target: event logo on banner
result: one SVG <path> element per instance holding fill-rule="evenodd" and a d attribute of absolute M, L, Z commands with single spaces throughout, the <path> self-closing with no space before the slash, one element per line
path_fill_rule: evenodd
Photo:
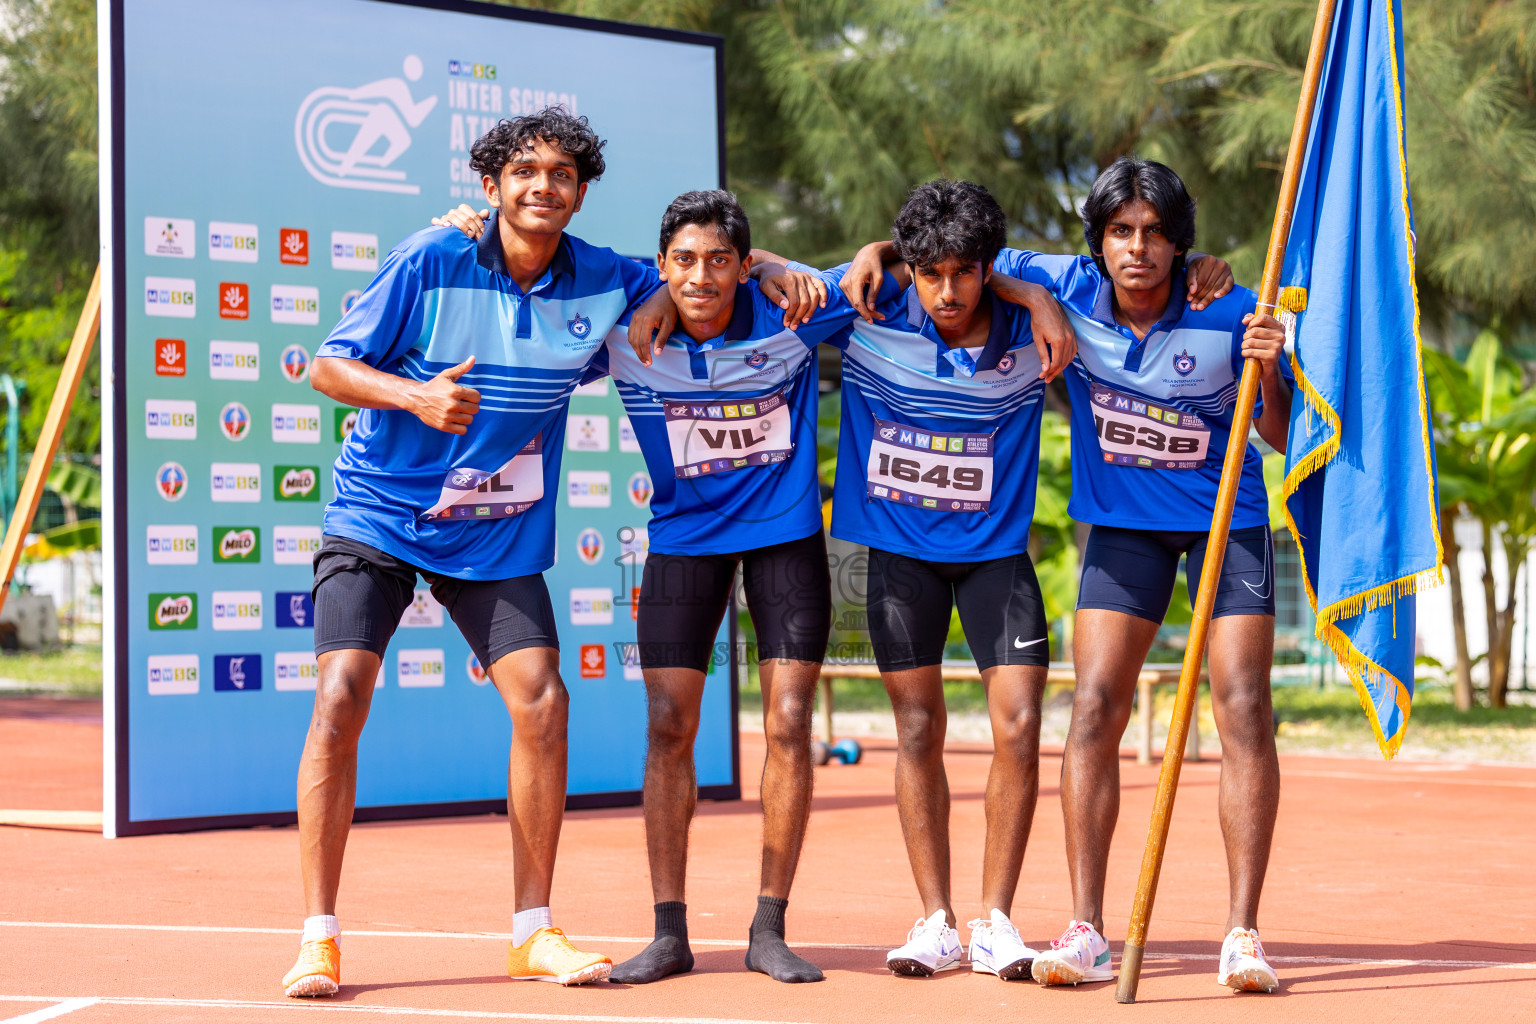
<path fill-rule="evenodd" d="M 148 525 L 146 532 L 146 564 L 177 565 L 192 565 L 198 563 L 197 529 L 196 525 Z"/>
<path fill-rule="evenodd" d="M 187 655 L 152 655 L 147 658 L 148 680 L 148 692 L 151 696 L 174 695 L 193 695 L 199 692 L 199 658 L 197 654 Z"/>
<path fill-rule="evenodd" d="M 314 556 L 320 549 L 322 535 L 320 526 L 275 526 L 272 531 L 273 539 L 273 560 L 274 564 L 310 565 Z"/>
<path fill-rule="evenodd" d="M 390 167 L 413 144 L 411 129 L 419 127 L 438 102 L 436 95 L 415 101 L 409 83 L 421 80 L 424 71 L 421 59 L 413 53 L 405 57 L 402 68 L 405 78 L 387 77 L 353 88 L 330 86 L 314 89 L 301 103 L 294 121 L 295 143 L 301 163 L 315 180 L 332 187 L 417 195 L 421 186 L 407 182 L 405 172 Z"/>
<path fill-rule="evenodd" d="M 274 689 L 278 691 L 314 691 L 317 687 L 319 671 L 316 658 L 312 651 L 280 651 L 274 653 Z"/>
<path fill-rule="evenodd" d="M 218 380 L 259 381 L 260 358 L 259 345 L 254 342 L 245 342 L 214 340 L 209 342 L 209 378 Z"/>
<path fill-rule="evenodd" d="M 236 655 L 216 655 L 214 660 L 215 664 L 215 691 L 256 691 L 261 689 L 261 655 L 253 653 Z"/>

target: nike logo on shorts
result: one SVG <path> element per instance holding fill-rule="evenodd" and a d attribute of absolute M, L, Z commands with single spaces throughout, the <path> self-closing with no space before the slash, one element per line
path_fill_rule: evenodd
<path fill-rule="evenodd" d="M 1022 641 L 1022 637 L 1015 637 L 1014 644 L 1015 649 L 1023 649 L 1045 641 L 1046 638 L 1041 638 L 1027 642 Z"/>
<path fill-rule="evenodd" d="M 1263 588 L 1263 592 L 1245 579 L 1241 581 L 1256 598 L 1267 601 L 1272 593 L 1272 546 L 1267 526 L 1265 532 L 1265 558 L 1264 569 L 1259 581 Z"/>

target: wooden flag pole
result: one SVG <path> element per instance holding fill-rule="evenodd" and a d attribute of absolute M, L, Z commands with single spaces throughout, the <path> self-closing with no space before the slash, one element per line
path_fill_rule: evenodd
<path fill-rule="evenodd" d="M 1116 997 L 1119 1003 L 1135 1003 L 1149 922 L 1162 863 L 1207 636 L 1259 386 L 1260 364 L 1252 358 L 1245 360 L 1195 605 L 1133 906 L 1123 952 Z M 1337 0 L 1320 0 L 1269 244 L 1258 301 L 1258 309 L 1274 309 L 1311 121 Z"/>
<path fill-rule="evenodd" d="M 0 587 L 0 608 L 4 605 L 27 534 L 39 505 L 45 484 L 62 438 L 63 427 L 84 372 L 100 326 L 101 316 L 101 271 L 98 265 L 90 286 L 30 464 L 0 550 L 0 571 L 3 575 L 3 583 Z"/>

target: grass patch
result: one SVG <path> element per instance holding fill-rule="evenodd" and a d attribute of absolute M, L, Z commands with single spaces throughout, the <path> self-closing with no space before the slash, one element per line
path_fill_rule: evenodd
<path fill-rule="evenodd" d="M 1477 706 L 1465 713 L 1456 710 L 1449 687 L 1420 686 L 1413 700 L 1409 730 L 1455 728 L 1536 729 L 1536 705 L 1512 705 L 1502 709 Z M 1359 721 L 1364 714 L 1352 686 L 1337 686 L 1321 689 L 1311 686 L 1281 686 L 1273 689 L 1273 703 L 1283 722 L 1294 721 L 1318 722 Z"/>
<path fill-rule="evenodd" d="M 9 680 L 13 689 L 69 693 L 83 695 L 100 695 L 102 688 L 102 652 L 100 646 L 68 646 L 56 651 L 7 653 L 0 656 L 0 679 Z"/>

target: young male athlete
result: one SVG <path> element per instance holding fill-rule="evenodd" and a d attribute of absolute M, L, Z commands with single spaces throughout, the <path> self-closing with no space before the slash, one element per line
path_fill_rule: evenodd
<path fill-rule="evenodd" d="M 569 397 L 613 324 L 654 289 L 654 280 L 636 263 L 564 233 L 589 187 L 604 171 L 603 144 L 584 119 L 553 108 L 501 123 L 475 143 L 470 157 L 496 214 L 478 244 L 449 228 L 415 233 L 392 251 L 375 279 L 317 352 L 310 380 L 322 393 L 363 410 L 335 465 L 336 499 L 325 509 L 323 545 L 315 558 L 316 651 L 320 670 L 314 709 L 298 777 L 298 817 L 307 914 L 299 960 L 282 982 L 287 996 L 333 995 L 341 984 L 336 895 L 355 799 L 358 740 L 370 707 L 384 652 L 421 573 L 453 618 L 508 707 L 513 727 L 507 780 L 516 909 L 506 971 L 514 979 L 577 984 L 607 977 L 611 960 L 577 950 L 550 918 L 550 890 L 566 792 L 567 694 L 560 677 L 553 609 L 541 573 L 553 563 L 554 508 Z"/>
<path fill-rule="evenodd" d="M 1195 601 L 1243 360 L 1255 357 L 1264 369 L 1254 427 L 1276 451 L 1286 448 L 1291 396 L 1282 325 L 1255 307 L 1255 294 L 1240 288 L 1199 310 L 1185 304 L 1182 262 L 1195 240 L 1195 203 L 1174 171 L 1156 162 L 1121 159 L 1103 172 L 1093 186 L 1082 213 L 1092 259 L 1006 251 L 997 262 L 1007 272 L 1048 285 L 1061 298 L 1078 333 L 1078 357 L 1067 377 L 1072 406 L 1072 518 L 1093 524 L 1086 546 L 1074 636 L 1077 684 L 1063 764 L 1062 793 L 1075 919 L 1033 966 L 1033 978 L 1046 985 L 1111 979 L 1102 913 L 1107 857 L 1119 806 L 1119 742 L 1129 718 L 1136 676 L 1168 608 L 1181 554 L 1187 556 L 1187 588 Z M 1275 611 L 1273 557 L 1260 455 L 1249 444 L 1215 600 L 1208 653 L 1213 709 L 1222 745 L 1220 815 L 1229 864 L 1230 904 L 1217 981 L 1234 989 L 1272 991 L 1277 983 L 1256 932 L 1258 906 L 1278 806 L 1279 784 L 1269 689 Z"/>
<path fill-rule="evenodd" d="M 988 916 L 970 922 L 972 970 L 1008 979 L 1024 977 L 1036 953 L 1024 944 L 1009 917 L 1038 791 L 1039 715 L 1050 651 L 1043 605 L 1027 544 L 1034 503 L 1044 388 L 1028 312 L 995 297 L 986 286 L 1006 235 L 1006 216 L 987 190 L 966 181 L 932 181 L 914 189 L 893 224 L 893 248 L 912 279 L 903 291 L 885 286 L 875 304 L 878 323 L 859 322 L 843 336 L 842 419 L 832 521 L 833 536 L 869 546 L 868 621 L 873 650 L 895 713 L 898 735 L 897 808 L 924 911 L 903 945 L 887 953 L 887 965 L 896 974 L 924 976 L 958 967 L 963 954 L 950 893 L 949 793 L 942 759 L 946 717 L 940 668 L 953 607 L 957 609 L 986 690 L 995 748 L 986 794 L 982 906 Z"/>
<path fill-rule="evenodd" d="M 748 219 L 729 192 L 687 192 L 673 201 L 662 217 L 657 262 L 667 286 L 633 319 L 650 325 L 675 316 L 679 331 L 662 333 L 653 351 L 650 330 L 635 329 L 638 352 L 622 319 L 594 366 L 612 373 L 655 484 L 637 622 L 639 656 L 649 698 L 645 798 L 646 833 L 656 913 L 656 938 L 643 952 L 613 968 L 610 980 L 638 985 L 690 970 L 694 962 L 687 935 L 685 893 L 688 832 L 697 798 L 693 754 L 706 675 L 738 565 L 756 632 L 768 748 L 762 784 L 764 831 L 760 894 L 745 965 L 783 982 L 821 981 L 822 972 L 786 946 L 784 916 L 809 814 L 811 787 L 811 713 L 830 626 L 831 597 L 816 466 L 817 399 L 816 346 L 857 315 L 845 301 L 805 301 L 807 275 L 783 275 L 781 267 L 753 267 Z M 480 230 L 480 217 L 463 205 L 441 218 L 473 235 Z M 753 273 L 772 275 L 761 287 Z"/>
<path fill-rule="evenodd" d="M 958 966 L 963 952 L 950 899 L 948 796 L 942 757 L 946 719 L 940 667 L 952 608 L 956 606 L 986 687 L 995 749 L 986 795 L 987 828 L 983 857 L 983 906 L 990 916 L 970 922 L 972 970 L 1008 979 L 1026 978 L 1037 954 L 1023 943 L 1009 916 L 1038 793 L 1039 716 L 1049 654 L 1043 604 L 1026 545 L 1034 504 L 1043 387 L 1027 314 L 983 292 L 1005 238 L 1005 215 L 984 189 L 970 183 L 938 181 L 916 188 L 896 221 L 893 241 L 868 246 L 846 273 L 832 272 L 866 316 L 847 339 L 843 362 L 843 422 L 831 528 L 835 536 L 870 546 L 868 622 L 876 657 L 896 713 L 898 733 L 897 798 L 910 858 L 925 910 L 903 946 L 888 953 L 887 962 L 896 973 L 926 975 Z M 908 266 L 913 286 L 893 299 L 868 300 L 881 260 L 894 256 Z M 1204 276 L 1201 297 L 1221 288 L 1226 268 L 1217 261 Z M 1012 299 L 1013 289 L 993 287 L 999 298 Z"/>

